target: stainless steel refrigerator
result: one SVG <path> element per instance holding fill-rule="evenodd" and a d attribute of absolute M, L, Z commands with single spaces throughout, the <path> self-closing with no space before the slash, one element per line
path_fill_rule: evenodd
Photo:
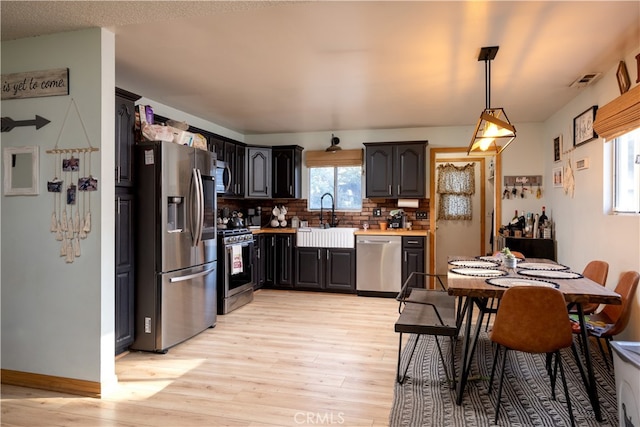
<path fill-rule="evenodd" d="M 135 145 L 135 177 L 137 198 L 136 213 L 135 339 L 130 349 L 165 353 L 171 347 L 190 338 L 216 324 L 217 301 L 216 278 L 217 247 L 216 240 L 216 195 L 215 182 L 216 162 L 215 153 L 167 142 L 150 142 Z"/>

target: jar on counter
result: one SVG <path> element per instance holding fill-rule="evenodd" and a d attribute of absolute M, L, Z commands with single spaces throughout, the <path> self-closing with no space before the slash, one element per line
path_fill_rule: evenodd
<path fill-rule="evenodd" d="M 299 228 L 300 224 L 300 221 L 298 217 L 296 216 L 294 216 L 291 220 L 291 224 L 292 228 Z"/>

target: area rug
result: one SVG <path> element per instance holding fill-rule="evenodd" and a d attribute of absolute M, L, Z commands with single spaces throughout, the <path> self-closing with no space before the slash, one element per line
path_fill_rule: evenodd
<path fill-rule="evenodd" d="M 479 338 L 469 381 L 465 389 L 462 405 L 456 405 L 455 392 L 445 380 L 445 375 L 433 337 L 424 336 L 420 338 L 404 384 L 395 384 L 394 400 L 389 423 L 392 427 L 441 426 L 570 426 L 564 391 L 560 382 L 556 386 L 557 401 L 551 398 L 550 383 L 545 367 L 545 355 L 535 355 L 512 351 L 508 355 L 498 423 L 494 423 L 497 388 L 497 379 L 489 395 L 488 386 L 493 356 L 492 344 L 484 331 Z M 563 358 L 575 421 L 577 426 L 611 427 L 618 426 L 615 380 L 611 363 L 609 372 L 597 348 L 591 350 L 595 374 L 598 385 L 598 394 L 604 420 L 601 424 L 596 419 L 574 358 L 570 350 L 563 352 Z M 415 334 L 409 340 L 402 354 L 404 367 L 408 356 L 408 350 L 415 339 Z M 450 341 L 445 339 L 443 347 L 447 361 L 450 356 Z M 456 346 L 457 361 L 462 347 L 460 340 Z M 458 373 L 460 368 L 456 363 Z"/>

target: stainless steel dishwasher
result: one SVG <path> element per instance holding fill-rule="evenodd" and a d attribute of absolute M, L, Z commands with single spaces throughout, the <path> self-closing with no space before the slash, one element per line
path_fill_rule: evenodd
<path fill-rule="evenodd" d="M 401 290 L 401 236 L 371 235 L 358 235 L 356 239 L 357 271 L 356 288 L 358 295 L 381 296 L 394 296 Z"/>

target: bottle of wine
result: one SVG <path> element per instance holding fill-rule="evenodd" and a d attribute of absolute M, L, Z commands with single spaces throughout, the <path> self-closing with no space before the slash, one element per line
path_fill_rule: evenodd
<path fill-rule="evenodd" d="M 547 218 L 545 211 L 545 206 L 542 207 L 542 212 L 539 218 L 540 223 L 543 223 L 548 220 L 548 216 Z"/>
<path fill-rule="evenodd" d="M 512 225 L 513 224 L 517 223 L 518 219 L 518 212 L 519 211 L 515 210 L 514 216 L 511 221 Z"/>
<path fill-rule="evenodd" d="M 538 223 L 540 228 L 540 236 L 544 238 L 544 233 L 543 231 L 546 227 L 546 222 L 547 224 L 548 218 L 545 212 L 545 206 L 543 206 L 541 215 L 540 215 Z"/>

